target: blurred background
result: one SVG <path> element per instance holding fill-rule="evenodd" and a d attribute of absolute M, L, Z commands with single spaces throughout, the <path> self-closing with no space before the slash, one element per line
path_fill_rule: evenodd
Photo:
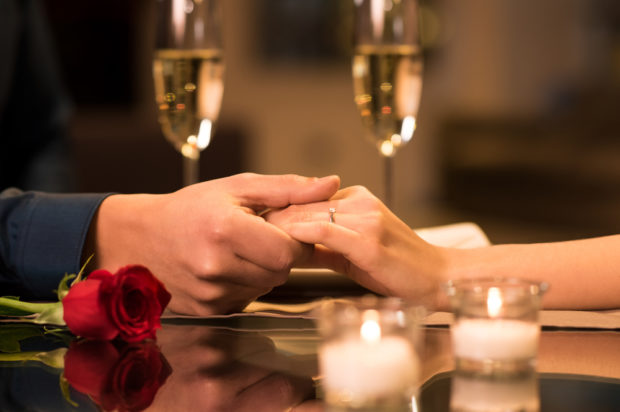
<path fill-rule="evenodd" d="M 494 242 L 535 242 L 620 233 L 620 2 L 614 0 L 420 0 L 425 63 L 423 93 L 415 136 L 396 156 L 396 213 L 414 228 L 470 220 L 478 223 Z M 345 186 L 361 184 L 382 196 L 382 164 L 375 148 L 364 139 L 359 115 L 354 105 L 350 65 L 352 18 L 352 0 L 226 0 L 224 13 L 226 73 L 223 106 L 212 145 L 202 153 L 201 178 L 209 179 L 246 171 L 271 174 L 288 173 L 317 176 L 339 173 Z M 63 81 L 73 102 L 70 135 L 77 191 L 168 192 L 181 187 L 181 159 L 161 134 L 156 118 L 151 71 L 154 29 L 154 0 L 45 0 L 45 4 Z"/>

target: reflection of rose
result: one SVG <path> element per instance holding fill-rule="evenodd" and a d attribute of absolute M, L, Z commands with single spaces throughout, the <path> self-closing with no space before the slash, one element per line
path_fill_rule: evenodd
<path fill-rule="evenodd" d="M 65 364 L 64 375 L 68 382 L 77 390 L 89 396 L 105 410 L 138 411 L 145 409 L 151 404 L 156 393 L 171 373 L 171 368 L 154 342 L 150 341 L 128 344 L 118 347 L 107 341 L 92 341 L 88 340 L 72 343 L 65 357 Z"/>
<path fill-rule="evenodd" d="M 114 275 L 104 270 L 98 270 L 91 273 L 86 280 L 74 284 L 62 301 L 64 312 L 64 320 L 71 331 L 77 335 L 90 338 L 110 340 L 119 335 L 124 340 L 131 342 L 139 341 L 148 338 L 155 338 L 155 330 L 160 327 L 160 316 L 171 297 L 162 284 L 145 267 L 135 265 L 122 268 Z"/>

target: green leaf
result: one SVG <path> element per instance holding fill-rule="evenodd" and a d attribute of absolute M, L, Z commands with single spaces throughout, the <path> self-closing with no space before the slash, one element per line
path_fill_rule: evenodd
<path fill-rule="evenodd" d="M 41 352 L 33 356 L 31 360 L 38 361 L 52 368 L 57 369 L 64 369 L 64 357 L 67 352 L 68 348 L 59 348 L 54 350 L 46 352 Z"/>
<path fill-rule="evenodd" d="M 89 256 L 81 268 L 74 283 L 82 281 L 82 278 L 84 274 L 85 270 L 87 266 L 93 258 L 94 256 L 94 254 L 93 254 Z"/>
<path fill-rule="evenodd" d="M 77 277 L 76 276 L 75 274 L 65 274 L 61 281 L 60 280 L 59 286 L 57 292 L 58 299 L 61 300 L 68 294 L 70 288 L 69 281 L 70 280 Z"/>
<path fill-rule="evenodd" d="M 15 353 L 20 352 L 21 348 L 20 341 L 33 337 L 42 336 L 41 330 L 39 326 L 31 325 L 13 325 L 9 324 L 7 325 L 3 325 L 0 329 L 0 351 L 7 353 Z"/>
<path fill-rule="evenodd" d="M 64 399 L 71 405 L 75 408 L 79 406 L 76 402 L 71 399 L 70 390 L 70 385 L 66 378 L 65 379 L 64 374 L 61 374 L 59 383 L 61 391 L 62 394 Z"/>
<path fill-rule="evenodd" d="M 44 334 L 52 337 L 58 341 L 62 342 L 65 346 L 69 346 L 74 339 L 75 339 L 75 335 L 72 334 L 69 329 L 65 326 L 58 328 L 49 328 L 46 326 L 44 326 Z"/>
<path fill-rule="evenodd" d="M 60 301 L 68 294 L 70 287 L 74 284 L 83 280 L 82 278 L 84 274 L 86 268 L 94 256 L 95 255 L 90 255 L 82 266 L 77 276 L 74 274 L 69 274 L 65 273 L 64 277 L 60 282 L 58 287 L 57 294 L 59 301 Z M 76 279 L 69 284 L 69 280 L 74 278 Z"/>

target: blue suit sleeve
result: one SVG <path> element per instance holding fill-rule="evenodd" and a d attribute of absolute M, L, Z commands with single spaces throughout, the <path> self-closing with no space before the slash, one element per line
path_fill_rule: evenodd
<path fill-rule="evenodd" d="M 107 194 L 50 194 L 39 192 L 23 192 L 16 189 L 7 189 L 0 194 L 0 295 L 15 294 L 24 297 L 45 299 L 54 297 L 54 292 L 65 273 L 77 273 L 80 268 L 83 248 L 93 216 Z"/>

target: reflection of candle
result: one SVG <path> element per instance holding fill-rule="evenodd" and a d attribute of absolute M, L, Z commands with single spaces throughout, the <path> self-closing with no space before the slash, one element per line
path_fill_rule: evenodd
<path fill-rule="evenodd" d="M 538 325 L 532 322 L 504 319 L 491 319 L 463 319 L 456 322 L 452 327 L 452 336 L 454 355 L 458 358 L 481 360 L 489 359 L 498 360 L 506 360 L 531 359 L 536 357 L 540 330 Z"/>
<path fill-rule="evenodd" d="M 534 375 L 529 376 L 523 379 L 509 380 L 494 380 L 470 378 L 457 375 L 452 379 L 450 405 L 451 411 L 485 412 L 496 411 L 507 412 L 511 411 L 530 412 L 538 411 L 540 403 L 539 399 L 538 382 Z"/>
<path fill-rule="evenodd" d="M 489 316 L 494 318 L 500 315 L 502 310 L 503 302 L 500 290 L 496 287 L 492 287 L 488 289 L 487 300 L 487 309 Z"/>
<path fill-rule="evenodd" d="M 347 338 L 323 345 L 320 351 L 320 366 L 323 376 L 323 382 L 326 392 L 344 400 L 355 402 L 360 402 L 393 396 L 407 398 L 414 394 L 419 367 L 413 347 L 405 338 L 396 336 L 381 336 L 381 329 L 378 323 L 372 320 L 366 320 L 361 328 L 359 336 Z"/>

